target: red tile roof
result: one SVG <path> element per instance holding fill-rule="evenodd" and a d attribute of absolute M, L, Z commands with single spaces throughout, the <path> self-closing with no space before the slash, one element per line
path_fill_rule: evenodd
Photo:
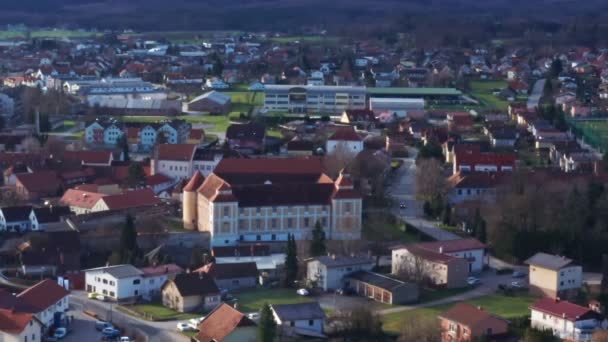
<path fill-rule="evenodd" d="M 162 174 L 154 174 L 156 175 L 152 175 L 146 176 L 146 185 L 151 186 L 153 186 L 163 184 L 168 182 L 172 182 L 172 179 Z"/>
<path fill-rule="evenodd" d="M 25 173 L 16 175 L 18 183 L 21 183 L 29 192 L 48 193 L 53 193 L 59 189 L 60 181 L 59 177 L 55 171 L 39 171 L 32 173 Z"/>
<path fill-rule="evenodd" d="M 44 311 L 64 298 L 69 295 L 69 291 L 59 285 L 55 282 L 49 279 L 46 279 L 27 289 L 18 294 L 17 297 L 38 310 L 38 312 Z"/>
<path fill-rule="evenodd" d="M 470 153 L 467 152 L 463 153 L 455 153 L 455 161 L 458 167 L 463 165 L 467 165 L 472 167 L 472 168 L 476 165 L 494 165 L 502 167 L 506 166 L 515 167 L 516 155 L 511 153 Z"/>
<path fill-rule="evenodd" d="M 161 144 L 157 146 L 158 150 L 158 159 L 161 160 L 184 161 L 188 161 L 192 160 L 197 145 L 193 144 Z"/>
<path fill-rule="evenodd" d="M 11 334 L 19 334 L 24 330 L 31 320 L 35 319 L 34 315 L 30 313 L 26 313 L 14 312 L 11 310 L 4 309 L 0 309 L 0 331 L 5 332 Z"/>
<path fill-rule="evenodd" d="M 189 192 L 195 191 L 201 186 L 205 179 L 205 177 L 198 171 L 195 172 L 195 173 L 184 187 L 182 191 L 191 191 Z"/>
<path fill-rule="evenodd" d="M 121 194 L 114 195 L 110 195 L 106 196 L 101 199 L 105 202 L 109 209 L 110 210 L 118 210 L 123 209 L 143 207 L 156 205 L 162 202 L 155 196 L 154 192 L 149 188 L 136 190 L 128 191 Z"/>
<path fill-rule="evenodd" d="M 101 198 L 108 195 L 100 193 L 88 191 L 72 189 L 68 189 L 64 194 L 60 201 L 62 204 L 75 207 L 81 208 L 92 209 L 99 200 Z"/>
<path fill-rule="evenodd" d="M 144 276 L 152 276 L 166 274 L 178 274 L 183 272 L 182 268 L 175 264 L 164 264 L 166 265 L 162 265 L 146 267 L 140 269 L 144 274 Z"/>
<path fill-rule="evenodd" d="M 353 127 L 342 127 L 344 128 L 340 128 L 333 134 L 332 134 L 328 140 L 347 141 L 362 141 L 362 138 L 358 135 Z"/>
<path fill-rule="evenodd" d="M 252 327 L 257 325 L 242 313 L 227 304 L 222 303 L 211 312 L 206 317 L 198 326 L 199 332 L 195 338 L 200 342 L 221 341 L 233 332 L 240 327 Z"/>
<path fill-rule="evenodd" d="M 63 155 L 63 160 L 68 161 L 73 161 L 84 164 L 110 164 L 112 155 L 112 151 L 89 151 L 81 150 L 79 151 L 65 151 Z"/>
<path fill-rule="evenodd" d="M 443 313 L 439 315 L 440 318 L 445 319 L 462 324 L 472 329 L 486 331 L 483 327 L 491 323 L 490 328 L 495 326 L 492 321 L 497 321 L 505 326 L 509 323 L 504 319 L 494 315 L 486 311 L 481 307 L 477 307 L 464 303 L 458 303 Z"/>
<path fill-rule="evenodd" d="M 192 139 L 200 140 L 204 137 L 205 133 L 203 129 L 191 129 L 189 138 Z"/>
<path fill-rule="evenodd" d="M 585 307 L 566 301 L 550 298 L 549 297 L 538 300 L 529 307 L 533 310 L 539 311 L 557 317 L 561 317 L 571 321 L 575 321 L 591 315 L 597 314 L 589 308 Z"/>

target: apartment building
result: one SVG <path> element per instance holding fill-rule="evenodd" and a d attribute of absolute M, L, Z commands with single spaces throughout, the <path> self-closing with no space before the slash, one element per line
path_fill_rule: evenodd
<path fill-rule="evenodd" d="M 537 301 L 530 306 L 531 314 L 530 323 L 533 328 L 552 331 L 553 335 L 558 338 L 567 341 L 592 341 L 592 336 L 595 330 L 601 328 L 606 328 L 605 320 L 602 320 L 601 315 L 589 308 L 566 301 L 547 297 Z"/>
<path fill-rule="evenodd" d="M 277 112 L 304 113 L 334 113 L 338 114 L 348 110 L 366 108 L 366 88 L 357 86 L 330 86 L 308 85 L 265 85 L 264 89 L 265 95 L 265 100 L 264 105 L 267 110 Z"/>
<path fill-rule="evenodd" d="M 84 138 L 86 143 L 91 146 L 105 146 L 112 147 L 117 145 L 123 135 L 126 134 L 131 149 L 136 151 L 141 150 L 150 150 L 158 141 L 161 134 L 164 138 L 164 143 L 169 144 L 179 144 L 184 143 L 189 139 L 191 131 L 191 125 L 183 120 L 176 120 L 153 123 L 123 123 L 113 120 L 104 121 L 99 120 L 89 123 L 85 129 L 85 133 Z"/>
<path fill-rule="evenodd" d="M 197 172 L 201 173 L 205 177 L 211 174 L 215 168 L 224 157 L 239 157 L 238 152 L 227 150 L 200 148 L 193 144 L 163 144 L 158 146 L 155 154 L 152 160 L 152 174 L 162 174 L 175 180 L 180 180 L 189 179 Z"/>
<path fill-rule="evenodd" d="M 529 275 L 530 291 L 534 294 L 541 295 L 553 298 L 573 298 L 581 287 L 582 281 L 582 267 L 576 264 L 570 259 L 563 256 L 552 255 L 539 252 L 524 262 L 529 265 Z"/>
<path fill-rule="evenodd" d="M 184 216 L 184 224 L 187 228 L 210 232 L 213 246 L 234 245 L 240 242 L 273 241 L 286 241 L 289 233 L 294 235 L 295 239 L 309 239 L 314 226 L 317 221 L 324 227 L 327 238 L 337 240 L 348 240 L 359 239 L 361 234 L 361 217 L 362 197 L 354 188 L 352 183 L 347 175 L 341 175 L 334 181 L 325 174 L 321 160 L 317 158 L 255 159 L 236 159 L 228 158 L 221 161 L 213 171 L 196 190 L 188 186 L 184 192 L 183 213 L 190 213 L 188 217 Z M 200 176 L 195 176 L 199 180 L 191 179 L 200 183 Z"/>

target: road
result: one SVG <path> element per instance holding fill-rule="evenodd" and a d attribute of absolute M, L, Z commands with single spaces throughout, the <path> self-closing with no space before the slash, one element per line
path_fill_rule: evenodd
<path fill-rule="evenodd" d="M 138 329 L 148 336 L 148 342 L 181 341 L 186 342 L 190 339 L 176 331 L 176 326 L 179 321 L 155 322 L 145 320 L 130 316 L 115 309 L 116 304 L 87 299 L 85 291 L 73 291 L 70 297 L 70 302 L 75 307 L 84 310 L 92 311 L 98 314 L 100 318 L 112 322 L 121 327 L 127 327 L 131 329 Z"/>
<path fill-rule="evenodd" d="M 539 105 L 540 99 L 542 96 L 546 80 L 544 79 L 540 79 L 535 82 L 532 92 L 530 95 L 527 102 L 527 108 L 530 109 L 534 109 L 538 107 Z"/>

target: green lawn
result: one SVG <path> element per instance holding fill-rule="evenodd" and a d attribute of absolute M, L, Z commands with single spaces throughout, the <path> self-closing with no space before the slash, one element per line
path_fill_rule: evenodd
<path fill-rule="evenodd" d="M 527 295 L 521 296 L 490 295 L 466 301 L 466 302 L 472 305 L 479 306 L 492 313 L 507 319 L 530 315 L 529 306 L 533 301 L 533 298 Z M 384 323 L 383 328 L 389 332 L 399 332 L 403 321 L 417 317 L 428 318 L 432 319 L 455 304 L 449 304 L 406 311 L 384 315 L 382 319 Z"/>
<path fill-rule="evenodd" d="M 202 313 L 180 313 L 171 309 L 167 308 L 163 306 L 159 303 L 152 303 L 148 304 L 139 304 L 120 307 L 123 312 L 131 313 L 128 311 L 133 311 L 143 318 L 149 320 L 154 321 L 177 320 L 183 320 L 193 318 L 201 317 Z"/>
<path fill-rule="evenodd" d="M 99 36 L 102 34 L 98 32 L 83 31 L 77 30 L 64 30 L 58 29 L 56 30 L 37 30 L 31 31 L 30 38 L 87 38 Z M 23 31 L 0 31 L 0 39 L 26 38 L 27 33 Z"/>
<path fill-rule="evenodd" d="M 227 128 L 231 123 L 231 120 L 238 118 L 238 113 L 232 113 L 228 115 L 202 115 L 198 116 L 190 115 L 179 116 L 175 118 L 182 119 L 193 124 L 202 124 L 213 125 L 213 127 L 206 129 L 206 132 L 225 132 Z M 149 123 L 158 122 L 172 119 L 168 117 L 158 116 L 125 116 L 121 119 L 126 122 L 144 122 Z"/>
<path fill-rule="evenodd" d="M 575 132 L 583 135 L 585 141 L 594 147 L 602 150 L 603 151 L 608 151 L 608 120 L 603 121 L 574 121 L 570 123 L 572 125 Z"/>
<path fill-rule="evenodd" d="M 506 111 L 508 108 L 509 102 L 498 97 L 493 94 L 494 90 L 499 90 L 507 87 L 507 81 L 472 81 L 470 85 L 471 85 L 471 94 L 485 106 L 493 109 L 504 110 Z"/>
<path fill-rule="evenodd" d="M 420 242 L 420 238 L 417 231 L 414 228 L 408 229 L 405 223 L 396 219 L 391 213 L 380 211 L 369 212 L 364 215 L 362 233 L 365 238 L 374 241 L 385 241 L 389 240 L 394 241 L 398 241 L 402 243 Z"/>
<path fill-rule="evenodd" d="M 258 289 L 245 291 L 232 294 L 238 299 L 237 308 L 242 312 L 252 312 L 260 310 L 265 303 L 272 304 L 289 304 L 309 302 L 314 301 L 314 300 L 308 297 L 297 295 L 296 289 L 272 288 L 274 289 Z"/>

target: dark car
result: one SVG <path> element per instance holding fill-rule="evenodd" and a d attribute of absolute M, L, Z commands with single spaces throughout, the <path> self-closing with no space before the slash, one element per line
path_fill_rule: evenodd
<path fill-rule="evenodd" d="M 404 202 L 400 202 L 399 208 L 400 207 L 401 209 L 405 209 L 406 207 L 406 203 Z"/>

